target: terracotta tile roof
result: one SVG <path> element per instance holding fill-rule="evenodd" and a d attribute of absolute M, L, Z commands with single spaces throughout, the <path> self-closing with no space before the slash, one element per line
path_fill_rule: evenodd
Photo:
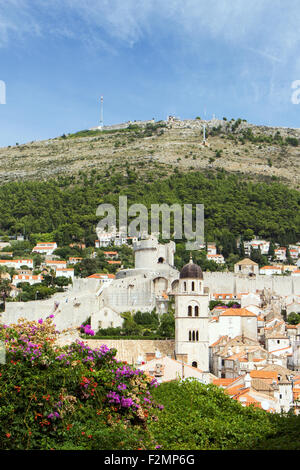
<path fill-rule="evenodd" d="M 278 322 L 274 325 L 270 327 L 266 327 L 263 329 L 267 330 L 270 330 L 278 327 L 279 326 L 284 324 L 286 322 L 282 321 L 280 322 Z"/>
<path fill-rule="evenodd" d="M 249 311 L 245 308 L 231 308 L 227 309 L 219 315 L 222 316 L 234 316 L 249 317 L 253 317 L 257 318 L 255 314 Z"/>
<path fill-rule="evenodd" d="M 253 371 L 250 371 L 250 376 L 251 378 L 270 379 L 277 379 L 278 374 L 277 373 L 276 371 L 255 370 L 251 370 Z"/>
<path fill-rule="evenodd" d="M 115 279 L 115 275 L 113 274 L 100 273 L 97 273 L 93 274 L 89 276 L 88 277 L 88 278 L 103 279 Z"/>
<path fill-rule="evenodd" d="M 216 378 L 218 379 L 214 379 L 212 383 L 214 384 L 212 385 L 222 386 L 226 387 L 230 385 L 230 384 L 236 380 L 235 378 Z"/>
<path fill-rule="evenodd" d="M 56 264 L 60 265 L 62 264 L 66 264 L 66 261 L 62 260 L 46 260 L 46 264 Z"/>
<path fill-rule="evenodd" d="M 277 269 L 281 270 L 282 269 L 281 266 L 265 266 L 259 269 L 264 270 L 270 270 Z"/>
<path fill-rule="evenodd" d="M 210 345 L 210 347 L 213 347 L 218 345 L 222 340 L 223 339 L 227 338 L 225 337 L 227 336 L 221 336 L 217 341 Z"/>
<path fill-rule="evenodd" d="M 288 346 L 288 347 L 277 349 L 270 352 L 273 353 L 275 352 L 287 350 L 291 348 L 291 346 Z"/>
<path fill-rule="evenodd" d="M 226 360 L 235 360 L 241 358 L 245 356 L 245 351 L 240 352 L 235 354 L 230 355 L 232 356 L 228 356 L 227 355 Z"/>
<path fill-rule="evenodd" d="M 72 268 L 57 268 L 56 271 L 74 271 L 74 269 Z"/>
<path fill-rule="evenodd" d="M 56 245 L 56 242 L 39 242 L 41 243 L 37 243 L 36 246 L 40 247 L 43 246 L 52 246 Z"/>
<path fill-rule="evenodd" d="M 218 298 L 216 299 L 219 300 L 229 300 L 233 298 L 234 296 L 234 294 L 224 293 L 214 293 L 213 296 Z"/>
<path fill-rule="evenodd" d="M 33 263 L 33 260 L 31 259 L 11 259 L 7 260 L 0 260 L 0 263 L 18 263 L 23 262 L 21 263 L 28 262 Z"/>
<path fill-rule="evenodd" d="M 254 390 L 266 392 L 273 393 L 274 389 L 272 385 L 272 383 L 270 380 L 269 382 L 263 379 L 254 378 L 251 382 L 251 386 Z"/>
<path fill-rule="evenodd" d="M 225 390 L 225 393 L 231 396 L 235 396 L 239 393 L 241 393 L 241 388 L 245 387 L 244 386 L 243 384 L 240 384 L 235 386 L 229 387 L 228 386 Z M 247 390 L 249 390 L 248 388 Z"/>
<path fill-rule="evenodd" d="M 43 280 L 43 276 L 39 275 L 32 275 L 18 274 L 13 276 L 13 279 L 26 280 Z"/>

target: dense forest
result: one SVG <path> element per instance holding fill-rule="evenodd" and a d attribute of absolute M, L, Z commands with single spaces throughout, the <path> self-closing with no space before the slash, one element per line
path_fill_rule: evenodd
<path fill-rule="evenodd" d="M 100 221 L 95 212 L 100 203 L 112 203 L 118 209 L 119 195 L 128 195 L 128 207 L 135 203 L 141 203 L 150 208 L 151 204 L 205 204 L 205 237 L 207 241 L 216 241 L 221 247 L 221 251 L 226 256 L 236 250 L 236 241 L 239 236 L 246 238 L 254 234 L 284 245 L 299 241 L 300 237 L 300 193 L 296 190 L 290 189 L 278 182 L 264 183 L 254 183 L 222 171 L 217 173 L 209 172 L 205 174 L 198 172 L 182 174 L 175 170 L 173 174 L 163 178 L 151 175 L 139 177 L 128 164 L 124 174 L 114 172 L 98 173 L 93 170 L 90 174 L 82 173 L 77 176 L 68 176 L 41 182 L 31 181 L 6 183 L 0 187 L 0 236 L 9 235 L 24 234 L 34 243 L 38 241 L 56 241 L 60 245 L 65 245 L 74 241 L 84 240 L 88 247 L 94 245 L 96 224 Z"/>

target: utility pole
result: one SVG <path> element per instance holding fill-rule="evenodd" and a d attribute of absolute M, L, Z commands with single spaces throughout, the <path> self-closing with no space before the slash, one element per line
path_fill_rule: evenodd
<path fill-rule="evenodd" d="M 100 124 L 99 128 L 102 129 L 103 129 L 103 96 L 101 96 L 100 101 Z"/>

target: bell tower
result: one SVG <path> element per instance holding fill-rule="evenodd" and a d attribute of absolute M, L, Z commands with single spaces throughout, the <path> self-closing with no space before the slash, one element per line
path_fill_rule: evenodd
<path fill-rule="evenodd" d="M 204 292 L 204 287 L 203 274 L 201 268 L 191 260 L 183 267 L 180 273 L 180 277 L 177 291 L 175 294 L 175 351 L 177 359 L 180 359 L 188 364 L 198 368 L 205 372 L 209 372 L 209 339 L 208 332 L 209 310 L 209 295 Z"/>

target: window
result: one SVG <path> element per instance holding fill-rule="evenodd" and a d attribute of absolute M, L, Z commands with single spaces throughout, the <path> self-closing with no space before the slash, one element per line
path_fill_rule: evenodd
<path fill-rule="evenodd" d="M 197 368 L 197 362 L 195 361 L 192 362 L 192 367 Z"/>
<path fill-rule="evenodd" d="M 197 306 L 195 306 L 195 316 L 198 317 L 199 315 L 199 307 Z"/>
<path fill-rule="evenodd" d="M 193 340 L 192 339 L 191 331 L 189 331 L 189 341 Z"/>
<path fill-rule="evenodd" d="M 192 315 L 192 306 L 188 306 L 188 316 L 191 317 Z"/>
<path fill-rule="evenodd" d="M 192 334 L 192 341 L 195 342 L 195 331 L 193 331 Z"/>
<path fill-rule="evenodd" d="M 186 286 L 186 282 L 184 282 L 184 291 L 188 290 L 187 289 Z"/>
<path fill-rule="evenodd" d="M 196 341 L 199 341 L 199 333 L 197 330 L 196 335 Z"/>
<path fill-rule="evenodd" d="M 192 283 L 192 291 L 195 291 L 195 284 L 193 280 Z"/>

